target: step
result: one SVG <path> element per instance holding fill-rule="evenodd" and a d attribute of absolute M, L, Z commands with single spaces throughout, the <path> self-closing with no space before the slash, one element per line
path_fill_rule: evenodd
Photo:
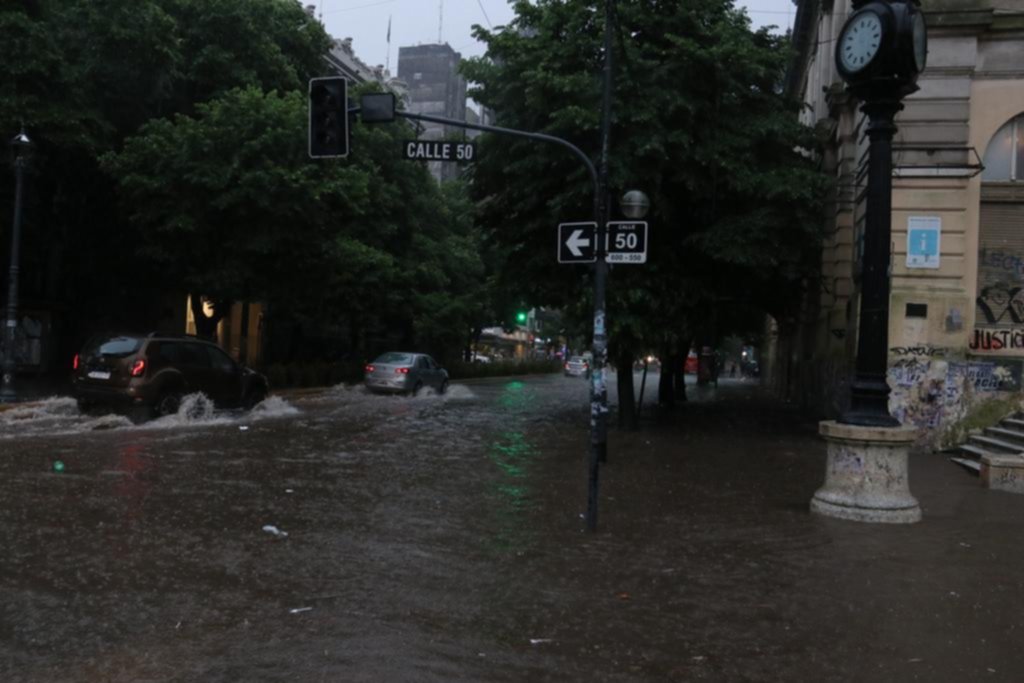
<path fill-rule="evenodd" d="M 1013 441 L 1020 441 L 1024 440 L 1024 431 L 1020 431 L 1013 429 L 1008 429 L 1001 427 L 991 427 L 984 430 L 984 434 L 992 436 L 996 438 L 1001 438 Z"/>
<path fill-rule="evenodd" d="M 1001 421 L 1000 424 L 1005 426 L 1024 429 L 1024 419 L 1017 417 L 1010 417 L 1012 418 L 1007 418 Z"/>
<path fill-rule="evenodd" d="M 980 474 L 981 466 L 981 462 L 977 460 L 952 457 L 951 461 L 962 466 L 976 474 Z"/>
<path fill-rule="evenodd" d="M 968 439 L 972 443 L 979 444 L 1011 453 L 1020 453 L 1024 452 L 1024 445 L 990 437 L 977 435 L 973 435 Z"/>
<path fill-rule="evenodd" d="M 977 460 L 984 456 L 992 454 L 990 452 L 980 447 L 967 444 L 963 444 L 958 447 L 958 450 L 969 458 Z"/>
<path fill-rule="evenodd" d="M 981 459 L 979 473 L 982 485 L 988 488 L 1024 494 L 1024 456 L 1002 454 L 998 455 L 987 455 Z"/>

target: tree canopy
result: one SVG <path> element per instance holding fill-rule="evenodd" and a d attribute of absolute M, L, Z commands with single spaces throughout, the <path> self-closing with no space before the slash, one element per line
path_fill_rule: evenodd
<path fill-rule="evenodd" d="M 765 311 L 781 316 L 798 304 L 801 287 L 814 276 L 819 249 L 818 220 L 823 181 L 812 158 L 801 150 L 814 148 L 810 132 L 798 123 L 797 104 L 782 97 L 780 88 L 786 61 L 786 38 L 750 28 L 749 19 L 728 0 L 617 0 L 609 183 L 612 201 L 628 189 L 642 189 L 651 199 L 648 264 L 613 268 L 608 293 L 613 346 L 660 348 L 701 335 L 724 335 Z M 465 63 L 463 72 L 475 85 L 470 96 L 495 112 L 500 125 L 558 135 L 587 151 L 596 162 L 600 146 L 600 110 L 604 0 L 539 0 L 515 3 L 516 19 L 499 31 L 476 27 L 476 35 L 488 45 L 487 55 Z M 480 201 L 489 238 L 502 245 L 508 256 L 503 279 L 535 304 L 573 305 L 589 297 L 589 284 L 580 267 L 559 266 L 552 257 L 557 222 L 591 219 L 592 187 L 581 163 L 557 147 L 485 137 L 473 177 L 474 197 Z"/>
<path fill-rule="evenodd" d="M 90 327 L 154 324 L 164 297 L 202 296 L 218 305 L 238 300 L 266 302 L 276 324 L 292 326 L 324 342 L 285 351 L 329 356 L 375 352 L 374 344 L 417 342 L 437 352 L 459 350 L 480 309 L 474 281 L 483 278 L 471 206 L 462 187 L 439 188 L 420 165 L 398 160 L 398 143 L 408 132 L 398 125 L 354 129 L 355 154 L 346 160 L 313 162 L 307 156 L 305 86 L 309 77 L 325 75 L 329 35 L 293 0 L 17 0 L 0 6 L 0 129 L 14 134 L 23 123 L 37 145 L 28 187 L 22 297 L 53 302 L 65 312 L 65 343 L 77 345 Z"/>

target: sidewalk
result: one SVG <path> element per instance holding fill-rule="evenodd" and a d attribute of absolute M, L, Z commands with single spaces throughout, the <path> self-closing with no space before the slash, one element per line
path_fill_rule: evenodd
<path fill-rule="evenodd" d="M 721 380 L 718 389 L 688 387 L 690 401 L 666 423 L 645 422 L 639 432 L 612 432 L 608 464 L 602 471 L 600 532 L 633 539 L 637 563 L 649 552 L 675 562 L 670 575 L 690 598 L 659 604 L 659 610 L 677 610 L 683 619 L 677 636 L 688 643 L 678 680 L 1024 681 L 1024 650 L 1019 643 L 1024 621 L 1024 496 L 985 490 L 976 478 L 937 453 L 915 453 L 910 460 L 910 488 L 921 504 L 925 519 L 916 525 L 861 524 L 812 515 L 807 506 L 824 479 L 825 444 L 816 434 L 817 425 L 748 383 Z"/>

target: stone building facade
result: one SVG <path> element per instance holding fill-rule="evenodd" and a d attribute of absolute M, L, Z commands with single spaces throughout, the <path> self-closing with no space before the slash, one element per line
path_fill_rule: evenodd
<path fill-rule="evenodd" d="M 896 120 L 898 131 L 893 143 L 892 245 L 889 356 L 890 412 L 904 423 L 918 425 L 931 443 L 947 440 L 981 404 L 1001 399 L 1009 407 L 1021 391 L 1024 359 L 1024 0 L 925 0 L 921 3 L 930 29 L 927 68 Z M 867 155 L 866 118 L 848 94 L 834 67 L 835 38 L 852 9 L 850 0 L 799 0 L 793 36 L 795 55 L 785 88 L 804 102 L 803 121 L 815 129 L 824 147 L 819 162 L 835 180 L 823 220 L 825 235 L 820 280 L 807 297 L 801 319 L 770 323 L 771 361 L 766 369 L 775 388 L 831 417 L 845 407 L 856 344 Z"/>
<path fill-rule="evenodd" d="M 408 86 L 409 110 L 413 113 L 424 114 L 466 121 L 466 81 L 457 70 L 462 56 L 446 43 L 403 47 L 399 48 L 398 78 Z M 419 138 L 430 140 L 442 139 L 456 134 L 463 135 L 464 129 L 421 121 L 422 131 Z M 437 162 L 428 162 L 431 174 L 439 181 L 447 180 L 457 177 L 459 169 L 455 163 Z"/>

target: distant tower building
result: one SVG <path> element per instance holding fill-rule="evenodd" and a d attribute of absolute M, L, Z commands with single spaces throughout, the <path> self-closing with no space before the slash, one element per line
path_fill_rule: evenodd
<path fill-rule="evenodd" d="M 479 113 L 471 107 L 467 105 L 466 112 L 466 120 L 468 123 L 484 125 L 495 125 L 494 111 L 482 106 L 481 105 Z M 467 130 L 467 137 L 473 141 L 483 133 L 478 130 Z"/>
<path fill-rule="evenodd" d="M 409 108 L 411 112 L 431 115 L 466 121 L 466 81 L 457 71 L 462 56 L 445 43 L 403 47 L 399 47 L 398 78 L 408 86 Z M 462 134 L 463 129 L 421 121 L 423 128 L 421 139 L 440 139 L 453 133 Z M 456 163 L 429 162 L 430 173 L 439 181 L 449 180 L 458 176 L 459 169 Z"/>

